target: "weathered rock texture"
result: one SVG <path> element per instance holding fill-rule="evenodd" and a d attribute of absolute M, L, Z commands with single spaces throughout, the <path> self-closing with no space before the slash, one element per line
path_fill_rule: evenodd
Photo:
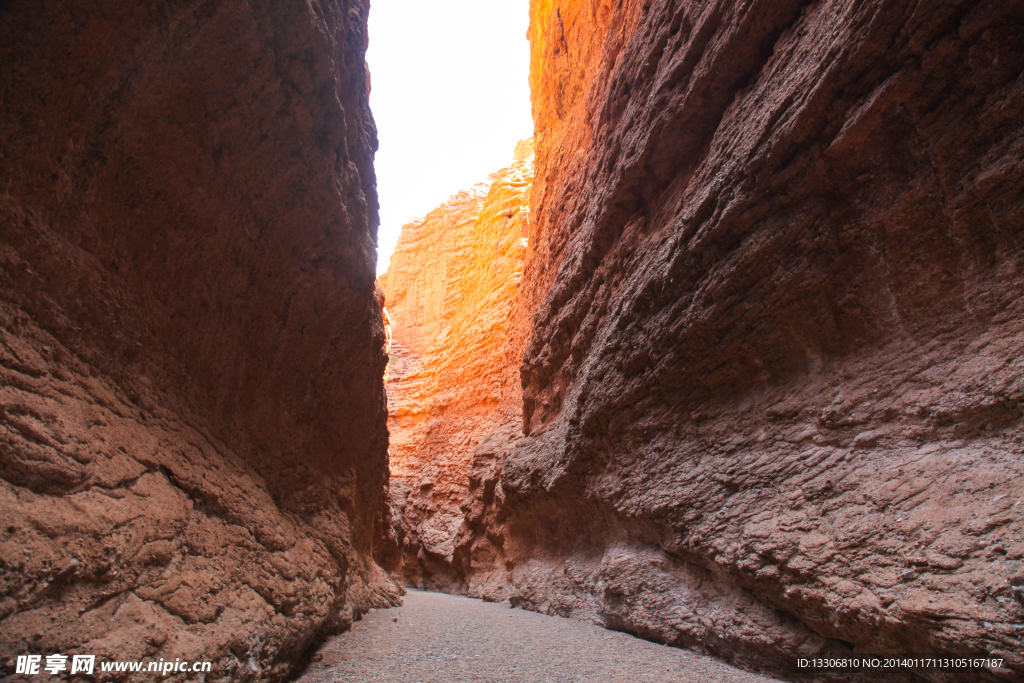
<path fill-rule="evenodd" d="M 124 660 L 154 658 L 214 661 L 212 679 L 281 679 L 320 634 L 343 627 L 361 610 L 393 601 L 397 590 L 370 557 L 386 486 L 385 337 L 373 273 L 377 212 L 372 159 L 377 137 L 368 108 L 364 58 L 367 3 L 357 0 L 138 3 L 17 1 L 0 9 L 0 427 L 0 667 L 19 654 L 83 653 Z"/>
<path fill-rule="evenodd" d="M 601 1 L 533 0 L 530 34 L 537 160 L 527 260 L 512 320 L 532 322 L 522 368 L 524 438 L 481 445 L 470 468 L 466 524 L 453 552 L 480 560 L 453 567 L 452 583 L 473 594 L 596 621 L 671 644 L 713 651 L 737 663 L 807 676 L 792 669 L 797 656 L 818 653 L 991 653 L 1006 660 L 1003 669 L 962 674 L 921 673 L 928 680 L 994 680 L 1021 677 L 1024 564 L 1024 262 L 1024 3 L 1018 1 L 800 0 Z M 873 671 L 871 681 L 912 675 Z"/>
<path fill-rule="evenodd" d="M 518 369 L 525 342 L 525 324 L 511 324 L 511 307 L 520 283 L 529 226 L 529 191 L 533 178 L 533 149 L 530 140 L 518 144 L 513 165 L 491 176 L 490 182 L 459 193 L 421 219 L 404 226 L 387 274 L 381 278 L 393 329 L 388 389 L 392 487 L 396 507 L 404 510 L 399 528 L 403 536 L 405 579 L 422 587 L 457 589 L 452 564 L 467 569 L 465 556 L 456 557 L 456 538 L 465 525 L 462 506 L 470 490 L 469 468 L 475 450 L 517 434 L 521 423 L 521 394 Z"/>

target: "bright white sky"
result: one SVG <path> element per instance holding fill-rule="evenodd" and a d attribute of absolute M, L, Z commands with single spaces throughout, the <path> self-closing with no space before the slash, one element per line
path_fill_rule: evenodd
<path fill-rule="evenodd" d="M 485 179 L 490 174 L 511 164 L 516 141 L 532 136 L 529 94 L 528 0 L 371 0 L 367 59 L 371 73 L 371 108 L 377 124 L 380 146 L 375 163 L 381 209 L 377 273 L 385 273 L 402 225 L 429 212 L 457 192 Z"/>

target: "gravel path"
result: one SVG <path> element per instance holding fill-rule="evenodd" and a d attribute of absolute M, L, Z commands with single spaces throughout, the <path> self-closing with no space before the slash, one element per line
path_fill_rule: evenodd
<path fill-rule="evenodd" d="M 325 643 L 298 683 L 372 682 L 377 683 L 612 683 L 766 683 L 775 679 L 754 675 L 688 651 L 666 647 L 586 623 L 544 615 L 469 598 L 410 590 L 402 607 L 375 611 L 363 617 L 351 630 Z"/>

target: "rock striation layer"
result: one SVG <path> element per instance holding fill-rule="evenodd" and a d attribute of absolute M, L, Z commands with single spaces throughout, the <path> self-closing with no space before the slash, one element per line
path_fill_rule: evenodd
<path fill-rule="evenodd" d="M 518 368 L 525 342 L 524 325 L 514 325 L 510 313 L 520 283 L 529 227 L 529 193 L 533 178 L 533 142 L 525 141 L 518 144 L 513 164 L 475 187 L 458 193 L 421 219 L 404 226 L 386 275 L 381 278 L 393 331 L 388 389 L 392 488 L 396 508 L 403 510 L 399 527 L 403 539 L 405 580 L 421 587 L 459 590 L 457 575 L 469 570 L 466 551 L 457 549 L 459 534 L 466 531 L 465 511 L 460 508 L 473 487 L 481 483 L 470 478 L 469 468 L 475 450 L 516 437 L 522 419 Z"/>
<path fill-rule="evenodd" d="M 464 525 L 452 551 L 477 560 L 453 565 L 450 583 L 474 595 L 595 621 L 666 643 L 714 652 L 740 664 L 808 677 L 794 668 L 797 657 L 818 654 L 994 654 L 1004 666 L 970 673 L 971 680 L 1010 680 L 1024 673 L 1020 625 L 1024 619 L 1024 231 L 1024 2 L 904 0 L 612 1 L 532 0 L 530 29 L 536 154 L 528 253 L 509 333 L 529 335 L 522 363 L 523 436 L 480 444 L 468 469 Z M 931 672 L 927 680 L 961 680 L 962 674 Z M 872 671 L 869 680 L 912 675 Z"/>
<path fill-rule="evenodd" d="M 398 589 L 371 558 L 373 548 L 386 552 L 386 529 L 375 528 L 386 503 L 385 333 L 374 278 L 377 208 L 372 159 L 376 146 L 364 59 L 368 3 L 357 0 L 140 3 L 16 1 L 0 7 L 0 334 L 0 668 L 21 654 L 94 654 L 102 660 L 212 660 L 207 680 L 281 680 L 321 635 L 343 628 L 368 607 L 395 603 Z"/>

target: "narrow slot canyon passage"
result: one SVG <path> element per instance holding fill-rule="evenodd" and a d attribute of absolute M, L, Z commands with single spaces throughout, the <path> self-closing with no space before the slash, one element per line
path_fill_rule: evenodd
<path fill-rule="evenodd" d="M 1024 0 L 538 0 L 498 3 L 371 0 L 8 0 L 0 3 L 0 678 L 15 683 L 151 680 L 258 683 L 290 681 L 792 681 L 811 683 L 1007 683 L 1024 679 Z M 502 52 L 517 53 L 520 72 L 498 70 Z"/>
<path fill-rule="evenodd" d="M 1022 485 L 1022 327 L 1019 300 L 1022 176 L 1009 165 L 1018 123 L 997 114 L 980 136 L 954 144 L 945 136 L 979 117 L 981 91 L 962 90 L 960 104 L 932 88 L 962 79 L 964 67 L 942 57 L 923 80 L 915 61 L 942 49 L 983 50 L 1014 65 L 986 75 L 986 102 L 1020 102 L 1020 19 L 996 30 L 996 5 L 961 7 L 963 14 L 887 6 L 870 21 L 850 2 L 792 4 L 535 2 L 530 7 L 531 83 L 535 136 L 519 144 L 510 165 L 404 227 L 381 283 L 392 332 L 388 382 L 392 513 L 405 585 L 488 600 L 578 620 L 722 658 L 746 668 L 800 680 L 1013 680 L 1024 667 L 1024 546 L 1020 544 Z M 892 670 L 799 670 L 800 658 L 853 659 L 873 654 L 945 652 L 984 653 L 974 671 L 904 665 Z M 1007 223 L 935 217 L 983 193 Z M 936 175 L 956 155 L 981 155 L 957 172 L 960 199 L 950 199 Z M 982 166 L 999 174 L 993 189 L 968 189 Z M 985 292 L 986 313 L 975 319 L 968 291 Z M 983 242 L 991 247 L 988 266 L 968 255 Z M 973 20 L 980 44 L 961 37 Z M 870 58 L 853 46 L 872 44 Z"/>

